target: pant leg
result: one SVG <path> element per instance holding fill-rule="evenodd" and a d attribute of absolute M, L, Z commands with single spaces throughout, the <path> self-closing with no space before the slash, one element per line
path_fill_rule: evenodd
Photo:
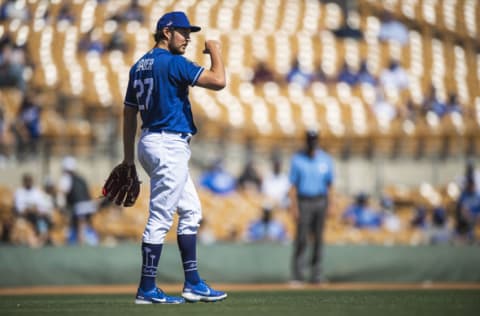
<path fill-rule="evenodd" d="M 292 278 L 295 280 L 304 280 L 305 260 L 305 254 L 307 246 L 308 236 L 310 223 L 311 213 L 308 206 L 308 201 L 299 201 L 299 217 L 297 222 L 296 231 L 296 237 L 294 242 L 294 246 L 292 262 Z"/>
<path fill-rule="evenodd" d="M 190 234 L 196 234 L 198 230 L 202 216 L 202 212 L 200 200 L 199 198 L 192 179 L 190 175 L 188 175 L 187 181 L 180 199 L 178 206 L 178 211 L 179 219 L 177 231 L 177 235 Z"/>
<path fill-rule="evenodd" d="M 311 277 L 311 282 L 319 282 L 324 279 L 322 267 L 323 251 L 323 236 L 326 213 L 328 202 L 326 198 L 315 202 L 312 219 L 311 225 L 313 236 L 313 246 L 311 266 L 312 266 Z"/>
<path fill-rule="evenodd" d="M 142 238 L 143 242 L 150 244 L 162 244 L 173 222 L 173 218 L 188 179 L 188 161 L 190 157 L 190 150 L 186 141 L 176 135 L 170 134 L 148 133 L 141 136 L 138 146 L 138 154 L 139 160 L 147 173 L 150 177 L 150 193 L 149 216 Z"/>

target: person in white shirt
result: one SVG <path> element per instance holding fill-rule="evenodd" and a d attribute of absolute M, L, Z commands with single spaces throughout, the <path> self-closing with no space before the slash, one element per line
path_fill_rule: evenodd
<path fill-rule="evenodd" d="M 286 209 L 288 206 L 288 192 L 290 188 L 290 183 L 287 175 L 281 171 L 281 163 L 280 159 L 275 159 L 275 157 L 272 161 L 272 172 L 263 178 L 261 187 L 261 191 L 265 198 L 264 206 L 271 208 L 279 208 Z"/>
<path fill-rule="evenodd" d="M 51 224 L 51 217 L 53 213 L 53 207 L 48 201 L 47 195 L 40 189 L 34 186 L 34 181 L 32 175 L 27 173 L 22 176 L 22 186 L 15 191 L 14 196 L 14 208 L 16 217 L 24 219 L 31 224 L 34 229 L 40 245 L 44 244 L 48 241 Z"/>

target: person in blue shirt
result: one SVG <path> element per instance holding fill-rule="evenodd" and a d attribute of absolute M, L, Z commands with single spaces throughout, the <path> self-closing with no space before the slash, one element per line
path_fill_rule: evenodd
<path fill-rule="evenodd" d="M 357 228 L 366 228 L 373 229 L 381 227 L 382 223 L 382 217 L 380 213 L 375 211 L 368 206 L 369 199 L 367 194 L 362 192 L 358 194 L 355 198 L 355 202 L 346 209 L 342 216 L 342 219 L 349 224 Z"/>
<path fill-rule="evenodd" d="M 191 104 L 188 97 L 189 87 L 197 86 L 213 90 L 223 89 L 226 84 L 224 64 L 222 60 L 220 42 L 207 39 L 203 53 L 210 55 L 211 69 L 206 69 L 183 57 L 190 40 L 190 33 L 200 31 L 200 27 L 191 25 L 185 13 L 178 11 L 166 13 L 158 20 L 154 37 L 156 44 L 131 67 L 125 99 L 123 132 L 124 154 L 123 164 L 134 165 L 134 145 L 137 126 L 137 114 L 140 113 L 142 130 L 137 149 L 139 161 L 150 178 L 150 194 L 149 215 L 142 239 L 142 264 L 141 277 L 135 303 L 140 304 L 176 304 L 201 301 L 211 302 L 225 299 L 228 294 L 213 289 L 200 278 L 197 266 L 196 243 L 198 230 L 202 216 L 200 200 L 189 172 L 188 163 L 191 155 L 190 140 L 197 131 L 193 118 Z M 181 256 L 185 279 L 182 297 L 169 296 L 156 286 L 156 277 L 158 265 L 165 237 L 172 225 L 175 212 L 178 214 L 177 241 Z"/>
<path fill-rule="evenodd" d="M 281 222 L 274 219 L 273 214 L 271 208 L 266 207 L 262 209 L 262 215 L 260 219 L 255 220 L 249 224 L 246 234 L 246 240 L 250 242 L 281 242 L 287 240 L 287 234 L 286 230 L 284 226 Z"/>
<path fill-rule="evenodd" d="M 313 247 L 311 262 L 311 271 L 310 282 L 315 284 L 326 281 L 325 277 L 322 270 L 322 259 L 323 237 L 324 224 L 332 193 L 331 189 L 334 179 L 334 162 L 331 156 L 321 149 L 317 148 L 318 136 L 318 132 L 314 130 L 307 130 L 305 139 L 306 143 L 306 148 L 294 154 L 291 160 L 289 176 L 291 187 L 289 191 L 289 195 L 291 202 L 290 207 L 290 211 L 296 223 L 296 232 L 294 246 L 292 265 L 292 283 L 296 283 L 305 281 L 305 256 L 309 236 L 312 235 Z"/>

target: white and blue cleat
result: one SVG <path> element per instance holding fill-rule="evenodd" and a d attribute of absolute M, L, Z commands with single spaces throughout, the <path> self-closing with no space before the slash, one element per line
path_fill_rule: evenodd
<path fill-rule="evenodd" d="M 169 296 L 165 294 L 161 289 L 155 288 L 149 291 L 144 291 L 139 288 L 136 297 L 135 304 L 180 304 L 185 303 L 185 300 L 181 297 Z"/>
<path fill-rule="evenodd" d="M 188 302 L 192 303 L 201 301 L 204 302 L 214 302 L 223 300 L 227 297 L 227 293 L 221 291 L 217 291 L 212 288 L 206 283 L 202 280 L 197 284 L 193 285 L 185 281 L 182 295 L 184 299 Z"/>

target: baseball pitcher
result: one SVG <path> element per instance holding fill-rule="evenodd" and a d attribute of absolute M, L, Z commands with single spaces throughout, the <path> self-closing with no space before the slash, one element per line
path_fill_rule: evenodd
<path fill-rule="evenodd" d="M 188 164 L 191 153 L 189 145 L 191 138 L 197 131 L 194 122 L 188 95 L 189 86 L 197 86 L 218 91 L 226 86 L 224 66 L 221 56 L 220 42 L 212 40 L 206 40 L 204 53 L 209 54 L 211 61 L 211 69 L 206 69 L 188 60 L 183 56 L 190 41 L 190 33 L 200 31 L 200 27 L 191 25 L 184 12 L 168 12 L 158 20 L 154 36 L 155 46 L 138 60 L 131 68 L 124 104 L 124 125 L 123 129 L 124 161 L 113 170 L 104 187 L 103 194 L 108 198 L 118 204 L 129 206 L 134 203 L 139 191 L 139 183 L 134 166 L 134 147 L 137 124 L 137 114 L 140 113 L 142 123 L 141 127 L 142 131 L 138 144 L 137 151 L 139 161 L 150 178 L 150 193 L 149 216 L 142 238 L 142 268 L 140 282 L 135 302 L 139 304 L 179 304 L 186 301 L 193 302 L 202 301 L 211 302 L 225 299 L 228 294 L 213 289 L 200 278 L 197 267 L 196 248 L 196 235 L 202 215 L 200 201 L 189 173 Z M 169 296 L 156 286 L 156 273 L 165 237 L 171 227 L 175 211 L 179 217 L 177 232 L 177 240 L 183 264 L 185 279 L 182 297 Z"/>

